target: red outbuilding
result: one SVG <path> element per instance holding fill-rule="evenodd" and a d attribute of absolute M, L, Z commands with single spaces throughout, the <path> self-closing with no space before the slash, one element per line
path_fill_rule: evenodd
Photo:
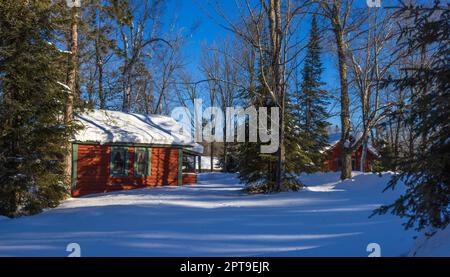
<path fill-rule="evenodd" d="M 342 144 L 340 140 L 340 134 L 329 134 L 328 146 L 325 151 L 326 158 L 324 163 L 324 167 L 326 171 L 340 171 L 342 164 L 341 160 Z M 364 172 L 370 172 L 372 169 L 372 165 L 375 160 L 378 159 L 379 155 L 375 148 L 373 147 L 371 143 L 368 143 L 367 148 L 366 157 L 364 167 Z M 352 155 L 352 171 L 361 171 L 361 163 L 362 151 L 363 147 L 361 145 Z M 354 142 L 354 137 L 351 137 L 350 143 Z"/>
<path fill-rule="evenodd" d="M 199 160 L 203 150 L 202 146 L 192 142 L 190 136 L 183 135 L 181 127 L 175 120 L 167 116 L 132 114 L 115 111 L 95 110 L 78 115 L 75 120 L 81 125 L 72 143 L 73 158 L 72 165 L 72 196 L 76 197 L 88 194 L 148 187 L 165 186 L 173 186 L 197 183 L 197 173 L 200 168 Z"/>

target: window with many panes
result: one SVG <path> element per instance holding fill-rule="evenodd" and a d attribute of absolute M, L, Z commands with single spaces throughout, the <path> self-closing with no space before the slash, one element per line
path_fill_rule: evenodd
<path fill-rule="evenodd" d="M 196 157 L 192 155 L 187 154 L 183 154 L 182 167 L 182 172 L 189 173 L 195 173 L 196 169 Z"/>
<path fill-rule="evenodd" d="M 111 149 L 110 164 L 110 175 L 113 176 L 127 176 L 128 174 L 128 148 L 126 147 L 112 147 Z"/>
<path fill-rule="evenodd" d="M 151 174 L 151 148 L 135 148 L 134 170 L 134 175 L 137 176 L 150 176 Z"/>

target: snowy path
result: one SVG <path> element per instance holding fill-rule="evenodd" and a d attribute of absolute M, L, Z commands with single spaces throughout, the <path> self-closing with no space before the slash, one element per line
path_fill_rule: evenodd
<path fill-rule="evenodd" d="M 415 233 L 411 231 L 404 231 L 399 218 L 390 215 L 367 218 L 378 204 L 391 202 L 397 194 L 392 193 L 380 194 L 389 176 L 359 175 L 351 181 L 337 183 L 337 174 L 317 174 L 303 178 L 311 187 L 309 191 L 271 195 L 244 195 L 240 192 L 241 186 L 234 174 L 202 174 L 199 185 L 176 187 L 169 187 L 102 194 L 66 201 L 59 207 L 35 216 L 0 220 L 0 256 L 67 256 L 66 245 L 73 242 L 80 244 L 82 256 L 367 256 L 366 246 L 370 243 L 380 243 L 382 256 L 404 256 L 412 246 Z"/>

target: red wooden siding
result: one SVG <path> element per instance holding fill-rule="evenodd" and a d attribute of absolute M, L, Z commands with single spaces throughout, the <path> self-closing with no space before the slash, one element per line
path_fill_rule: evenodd
<path fill-rule="evenodd" d="M 327 151 L 327 158 L 324 164 L 324 169 L 327 171 L 338 171 L 338 159 L 340 158 L 342 150 L 342 144 L 339 142 L 332 148 Z M 372 162 L 377 158 L 371 151 L 367 150 L 365 165 L 365 172 L 371 171 Z M 361 155 L 362 151 L 362 146 L 360 146 L 357 151 L 352 154 L 352 160 L 355 160 L 355 170 L 358 171 L 360 170 Z"/>
<path fill-rule="evenodd" d="M 182 180 L 183 180 L 183 184 L 193 184 L 197 183 L 197 174 L 193 173 L 183 173 Z"/>
<path fill-rule="evenodd" d="M 152 148 L 151 165 L 151 176 L 134 176 L 134 147 L 128 147 L 128 176 L 120 177 L 110 176 L 110 155 L 111 147 L 108 145 L 87 145 L 79 144 L 78 149 L 76 183 L 76 187 L 72 192 L 73 197 L 94 193 L 132 189 L 145 187 L 174 185 L 178 184 L 178 148 Z M 186 177 L 186 183 L 187 183 L 196 182 L 196 175 L 194 181 L 194 177 Z M 185 180 L 183 175 L 183 181 Z"/>

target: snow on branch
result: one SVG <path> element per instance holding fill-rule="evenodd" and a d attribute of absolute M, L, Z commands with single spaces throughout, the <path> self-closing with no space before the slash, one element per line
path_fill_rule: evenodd
<path fill-rule="evenodd" d="M 65 90 L 70 91 L 71 91 L 70 87 L 65 84 L 61 82 L 57 81 L 57 83 L 63 87 L 64 87 Z"/>
<path fill-rule="evenodd" d="M 60 49 L 57 47 L 51 42 L 48 42 L 47 40 L 47 44 L 54 47 L 58 52 L 65 54 L 72 54 L 72 52 L 70 51 Z"/>

